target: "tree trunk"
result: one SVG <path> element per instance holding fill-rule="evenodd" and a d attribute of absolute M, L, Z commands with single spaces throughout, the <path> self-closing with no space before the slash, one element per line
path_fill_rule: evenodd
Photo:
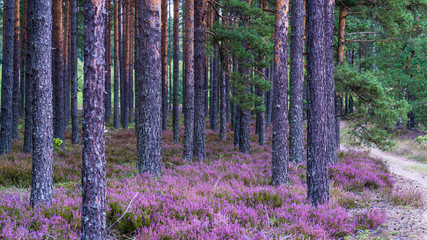
<path fill-rule="evenodd" d="M 213 61 L 212 60 L 213 65 L 212 70 L 212 85 L 211 100 L 212 104 L 211 105 L 212 109 L 211 110 L 210 123 L 210 127 L 212 131 L 217 131 L 218 111 L 218 93 L 219 73 L 219 52 L 218 47 L 215 43 L 213 47 L 214 54 Z"/>
<path fill-rule="evenodd" d="M 287 183 L 289 179 L 288 172 L 288 147 L 287 104 L 288 69 L 287 64 L 288 55 L 288 22 L 289 0 L 278 0 L 276 5 L 275 44 L 275 65 L 273 93 L 273 110 L 272 121 L 273 125 L 272 148 L 272 184 L 276 186 Z"/>
<path fill-rule="evenodd" d="M 342 63 L 344 59 L 344 45 L 345 37 L 344 39 L 345 33 L 345 29 L 347 10 L 346 6 L 341 5 L 339 11 L 339 18 L 338 43 L 337 60 L 337 64 L 342 64 Z"/>
<path fill-rule="evenodd" d="M 20 7 L 19 0 L 15 0 L 14 26 L 14 44 L 13 67 L 13 95 L 12 100 L 13 98 L 12 109 L 12 138 L 17 139 L 19 135 L 18 128 L 19 113 L 20 105 L 19 107 L 20 99 L 20 94 L 19 90 L 20 84 L 19 80 L 20 72 L 20 63 L 21 63 L 19 51 L 20 37 Z"/>
<path fill-rule="evenodd" d="M 162 26 L 161 31 L 162 31 L 161 40 L 161 66 L 162 72 L 161 70 L 162 78 L 162 130 L 165 131 L 167 130 L 167 126 L 168 104 L 168 76 L 167 53 L 167 36 L 168 32 L 167 19 L 168 9 L 167 11 L 168 1 L 166 0 L 161 0 L 161 10 L 162 8 L 161 15 Z"/>
<path fill-rule="evenodd" d="M 106 20 L 105 27 L 106 25 L 105 32 L 105 57 L 106 65 L 105 86 L 105 95 L 104 99 L 105 111 L 105 123 L 109 123 L 111 115 L 111 2 L 112 1 L 108 0 L 106 4 L 106 17 L 105 15 Z"/>
<path fill-rule="evenodd" d="M 31 32 L 29 39 L 31 44 L 30 51 L 32 63 L 32 69 L 34 85 L 33 99 L 34 103 L 34 126 L 33 143 L 32 174 L 32 179 L 30 200 L 31 206 L 44 203 L 50 203 L 53 198 L 53 145 L 52 96 L 52 53 L 51 49 L 52 31 L 52 1 L 43 1 L 29 0 L 28 3 L 32 6 L 28 6 L 33 12 L 36 17 L 32 19 L 32 24 L 28 25 Z"/>
<path fill-rule="evenodd" d="M 33 149 L 33 128 L 34 124 L 33 117 L 33 90 L 34 84 L 33 86 L 32 64 L 30 51 L 31 52 L 34 45 L 27 41 L 26 46 L 26 53 L 25 51 L 26 56 L 25 75 L 25 125 L 24 136 L 23 153 L 32 153 Z M 32 26 L 32 15 L 33 17 L 32 8 L 32 3 L 28 0 L 27 0 L 27 4 L 26 17 L 27 21 L 26 25 L 27 27 L 26 36 L 27 40 L 32 38 L 32 30 L 30 29 Z"/>
<path fill-rule="evenodd" d="M 194 0 L 185 0 L 185 8 L 186 12 L 185 17 L 186 38 L 185 36 L 186 46 L 186 56 L 185 60 L 186 70 L 185 68 L 186 74 L 185 83 L 186 87 L 185 94 L 185 103 L 184 122 L 185 128 L 184 145 L 184 149 L 183 156 L 185 161 L 192 161 L 193 153 L 194 124 Z"/>
<path fill-rule="evenodd" d="M 70 53 L 71 69 L 70 67 L 71 77 L 71 110 L 72 132 L 72 140 L 71 138 L 73 144 L 79 144 L 79 133 L 78 110 L 77 93 L 78 89 L 77 68 L 77 0 L 71 0 L 70 6 L 71 10 L 71 17 L 70 21 L 71 27 L 70 43 L 71 41 Z"/>
<path fill-rule="evenodd" d="M 241 113 L 240 109 L 237 104 L 234 104 L 234 112 L 233 116 L 234 128 L 234 146 L 238 146 L 240 142 L 240 111 Z"/>
<path fill-rule="evenodd" d="M 59 138 L 64 140 L 64 98 L 64 94 L 63 55 L 63 13 L 62 4 L 63 0 L 57 0 L 53 2 L 53 48 L 52 59 L 53 63 L 52 67 L 53 97 L 53 115 L 54 138 Z"/>
<path fill-rule="evenodd" d="M 23 0 L 23 9 L 21 25 L 21 31 L 22 41 L 20 41 L 21 46 L 21 50 L 20 54 L 21 54 L 20 75 L 20 97 L 19 112 L 19 116 L 24 118 L 25 114 L 25 69 L 26 65 L 27 37 L 27 0 Z"/>
<path fill-rule="evenodd" d="M 68 128 L 70 116 L 70 88 L 71 84 L 70 75 L 70 23 L 70 0 L 65 0 L 65 9 L 64 40 L 64 72 L 63 70 L 64 75 L 63 79 L 64 89 L 64 129 Z"/>
<path fill-rule="evenodd" d="M 308 198 L 314 206 L 325 203 L 329 201 L 329 175 L 328 166 L 329 158 L 327 150 L 328 144 L 328 116 L 326 111 L 328 102 L 325 94 L 326 82 L 326 55 L 325 57 L 326 42 L 324 41 L 325 25 L 324 8 L 325 10 L 325 0 L 314 0 L 307 2 L 307 69 L 308 103 L 307 163 L 307 172 Z"/>
<path fill-rule="evenodd" d="M 205 15 L 205 0 L 195 0 L 194 43 L 194 89 L 195 93 L 194 98 L 194 145 L 193 154 L 195 159 L 199 161 L 205 160 L 206 156 L 206 140 L 205 117 L 205 80 L 205 68 L 204 64 L 205 58 L 205 29 L 204 25 Z"/>
<path fill-rule="evenodd" d="M 127 85 L 128 73 L 127 46 L 126 42 L 125 42 L 128 36 L 127 31 L 126 25 L 127 15 L 127 0 L 121 0 L 121 8 L 119 16 L 120 18 L 119 26 L 120 42 L 120 93 L 121 123 L 123 130 L 128 128 L 128 106 L 127 99 L 128 101 L 127 89 L 128 83 Z"/>
<path fill-rule="evenodd" d="M 0 145 L 0 154 L 10 153 L 12 148 L 12 104 L 13 90 L 12 92 L 13 84 L 13 75 L 14 37 L 14 26 L 15 4 L 14 0 L 4 0 L 4 13 L 5 15 L 3 25 L 4 32 L 3 37 L 3 45 L 2 78 L 1 101 L 1 116 Z"/>
<path fill-rule="evenodd" d="M 134 94 L 133 89 L 134 79 L 133 75 L 134 63 L 133 65 L 134 57 L 133 59 L 134 51 L 134 36 L 133 17 L 134 15 L 133 10 L 133 6 L 132 2 L 129 2 L 128 9 L 129 13 L 128 26 L 128 33 L 129 31 L 128 40 L 129 49 L 128 76 L 128 89 L 127 87 L 128 95 L 128 104 L 129 108 L 128 113 L 128 119 L 129 123 L 133 123 L 134 99 Z"/>
<path fill-rule="evenodd" d="M 204 69 L 204 78 L 205 82 L 204 83 L 204 101 L 205 105 L 204 108 L 205 116 L 206 118 L 209 112 L 209 98 L 208 94 L 209 84 L 209 71 L 208 58 L 205 54 Z"/>
<path fill-rule="evenodd" d="M 299 0 L 292 0 L 291 5 L 291 33 L 290 57 L 291 61 L 290 76 L 290 88 L 289 123 L 289 160 L 295 163 L 300 163 L 305 161 L 304 150 L 304 141 L 303 118 L 303 95 L 304 67 L 303 44 L 303 27 L 304 15 L 303 2 Z"/>
<path fill-rule="evenodd" d="M 227 114 L 226 112 L 227 108 L 226 87 L 226 82 L 229 81 L 230 75 L 230 70 L 229 57 L 227 53 L 223 52 L 221 60 L 222 66 L 223 72 L 222 70 L 223 77 L 221 78 L 220 87 L 220 139 L 221 141 L 226 140 L 226 134 Z"/>
<path fill-rule="evenodd" d="M 115 128 L 117 129 L 120 127 L 119 124 L 119 91 L 119 57 L 120 59 L 119 52 L 119 19 L 119 0 L 114 0 L 114 118 L 113 122 Z"/>
<path fill-rule="evenodd" d="M 179 0 L 174 0 L 174 7 L 173 40 L 173 141 L 178 144 L 179 141 L 179 98 L 179 42 Z"/>
<path fill-rule="evenodd" d="M 85 0 L 85 22 L 84 45 L 84 78 L 83 101 L 83 120 L 82 177 L 82 220 L 81 239 L 105 239 L 106 235 L 106 215 L 105 210 L 106 200 L 106 171 L 104 130 L 105 128 L 105 110 L 104 106 L 105 76 L 105 49 L 103 48 L 105 41 L 105 21 L 106 1 L 94 0 Z"/>
<path fill-rule="evenodd" d="M 325 52 L 326 82 L 325 94 L 327 105 L 327 125 L 328 141 L 327 148 L 329 161 L 333 164 L 337 163 L 336 144 L 336 133 L 335 104 L 335 93 L 334 70 L 334 11 L 335 5 L 334 1 L 325 1 L 325 32 L 324 30 L 325 38 L 325 43 L 326 45 Z"/>
<path fill-rule="evenodd" d="M 162 98 L 161 94 L 162 90 L 161 85 L 161 59 L 160 55 L 161 51 L 161 6 L 160 1 L 148 0 L 139 0 L 139 10 L 138 17 L 139 29 L 138 44 L 138 48 L 141 52 L 138 56 L 137 62 L 141 65 L 137 68 L 140 72 L 137 76 L 138 86 L 137 92 L 139 92 L 136 107 L 139 108 L 137 111 L 139 115 L 137 118 L 137 166 L 140 173 L 148 172 L 152 177 L 159 178 L 162 176 L 162 159 L 161 155 L 162 147 L 161 139 L 162 133 L 161 129 L 162 125 Z"/>

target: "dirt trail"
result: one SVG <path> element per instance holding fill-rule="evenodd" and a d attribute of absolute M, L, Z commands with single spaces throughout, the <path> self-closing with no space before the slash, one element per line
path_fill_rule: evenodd
<path fill-rule="evenodd" d="M 387 152 L 385 152 L 375 148 L 371 149 L 362 149 L 350 147 L 341 144 L 341 150 L 357 150 L 368 151 L 372 157 L 380 158 L 388 164 L 391 173 L 402 177 L 407 180 L 411 184 L 413 188 L 418 190 L 423 193 L 424 199 L 427 202 L 427 175 L 415 170 L 410 169 L 413 167 L 427 167 L 427 165 L 415 161 L 402 156 Z M 417 217 L 421 223 L 421 225 L 427 226 L 427 206 L 418 213 L 414 213 L 414 215 L 420 214 L 421 216 Z M 422 239 L 427 240 L 427 234 L 424 233 L 416 239 Z"/>

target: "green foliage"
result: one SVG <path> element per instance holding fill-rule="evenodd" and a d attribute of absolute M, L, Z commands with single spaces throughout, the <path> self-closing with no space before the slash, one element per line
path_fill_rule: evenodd
<path fill-rule="evenodd" d="M 263 11 L 257 3 L 249 4 L 245 1 L 237 0 L 223 1 L 224 9 L 228 10 L 228 15 L 224 14 L 227 17 L 234 16 L 240 20 L 229 24 L 223 22 L 214 24 L 214 30 L 216 38 L 221 44 L 221 47 L 226 48 L 233 57 L 233 61 L 236 61 L 236 65 L 239 69 L 233 69 L 231 75 L 231 83 L 234 88 L 232 100 L 242 109 L 257 111 L 265 111 L 262 103 L 264 99 L 248 91 L 250 86 L 267 91 L 271 88 L 271 84 L 262 75 L 259 70 L 269 67 L 273 54 L 273 46 L 274 22 L 275 20 L 274 15 Z"/>
<path fill-rule="evenodd" d="M 425 136 L 419 136 L 413 140 L 417 141 L 416 142 L 420 144 L 427 143 L 427 135 L 423 135 Z"/>
<path fill-rule="evenodd" d="M 61 150 L 61 147 L 63 143 L 63 140 L 59 138 L 54 138 L 53 141 L 53 147 L 55 151 L 57 151 Z"/>
<path fill-rule="evenodd" d="M 349 116 L 353 121 L 351 133 L 353 137 L 357 140 L 357 145 L 365 145 L 370 146 L 373 144 L 383 149 L 392 146 L 393 142 L 389 140 L 391 136 L 386 131 L 392 129 L 399 120 L 406 120 L 406 114 L 409 110 L 409 106 L 406 100 L 398 100 L 393 98 L 389 93 L 389 89 L 385 88 L 374 74 L 369 71 L 362 73 L 351 68 L 345 64 L 337 67 L 335 76 L 336 82 L 336 90 L 338 93 L 349 92 L 355 97 L 354 103 L 356 111 Z"/>

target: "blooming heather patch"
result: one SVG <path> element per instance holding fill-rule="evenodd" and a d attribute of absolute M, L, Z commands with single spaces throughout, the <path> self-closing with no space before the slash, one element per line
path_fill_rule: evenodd
<path fill-rule="evenodd" d="M 118 238 L 131 237 L 138 239 L 277 239 L 281 237 L 292 239 L 314 239 L 337 238 L 350 234 L 357 229 L 375 228 L 384 220 L 378 210 L 366 209 L 358 215 L 350 216 L 343 207 L 362 207 L 356 203 L 362 198 L 365 190 L 391 188 L 392 182 L 385 166 L 379 161 L 359 152 L 339 153 L 339 163 L 331 168 L 331 176 L 332 194 L 330 203 L 315 208 L 306 200 L 305 165 L 290 165 L 290 184 L 276 188 L 269 185 L 271 173 L 271 139 L 267 139 L 267 145 L 251 144 L 251 155 L 239 153 L 232 144 L 231 135 L 226 142 L 220 142 L 216 133 L 207 130 L 207 150 L 208 162 L 186 164 L 181 160 L 182 146 L 172 142 L 172 132 L 164 132 L 163 145 L 164 177 L 158 181 L 146 175 L 137 175 L 135 166 L 136 156 L 135 150 L 136 140 L 132 130 L 108 131 L 106 138 L 107 144 L 106 153 L 108 178 L 107 189 L 107 223 L 109 234 Z M 71 168 L 61 184 L 56 184 L 55 198 L 51 205 L 30 209 L 28 190 L 6 188 L 0 189 L 0 239 L 45 239 L 50 237 L 60 239 L 79 239 L 81 196 L 79 178 L 80 158 L 77 154 L 80 148 L 62 150 L 73 154 L 56 155 L 55 162 L 67 163 L 66 167 Z M 19 160 L 29 165 L 30 156 Z M 20 171 L 16 165 L 8 171 Z M 54 172 L 66 172 L 58 166 Z M 8 156 L 14 158 L 13 154 Z"/>

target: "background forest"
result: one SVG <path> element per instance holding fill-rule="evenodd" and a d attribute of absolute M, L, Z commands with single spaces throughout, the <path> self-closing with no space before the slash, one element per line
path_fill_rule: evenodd
<path fill-rule="evenodd" d="M 366 152 L 349 150 L 343 145 L 351 145 L 360 149 L 371 147 L 392 151 L 419 161 L 423 174 L 427 160 L 427 35 L 427 0 L 158 0 L 61 0 L 47 1 L 25 0 L 0 0 L 1 64 L 2 71 L 0 153 L 0 239 L 336 239 L 391 238 L 396 235 L 410 238 L 426 235 L 426 227 L 411 225 L 411 231 L 391 230 L 390 211 L 412 216 L 415 211 L 425 211 L 424 192 L 403 186 L 386 163 Z"/>

